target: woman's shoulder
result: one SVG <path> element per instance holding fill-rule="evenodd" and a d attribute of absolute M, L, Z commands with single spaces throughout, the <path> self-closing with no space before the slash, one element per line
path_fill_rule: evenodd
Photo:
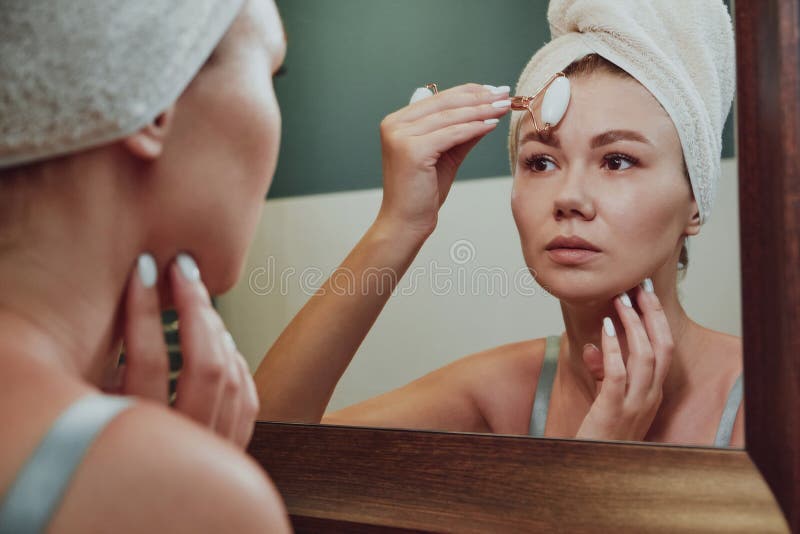
<path fill-rule="evenodd" d="M 509 343 L 497 346 L 468 355 L 456 361 L 456 365 L 488 372 L 494 371 L 501 372 L 510 368 L 520 371 L 522 367 L 528 368 L 532 371 L 541 366 L 545 353 L 547 338 L 543 337 Z"/>
<path fill-rule="evenodd" d="M 273 526 L 276 531 L 289 531 L 285 511 L 277 491 L 257 464 L 231 444 L 169 409 L 145 400 L 135 400 L 130 406 L 117 413 L 93 440 L 68 483 L 64 496 L 50 524 L 53 531 L 146 531 L 195 532 L 227 531 L 262 532 L 265 524 Z M 4 439 L 0 449 L 0 494 L 4 494 L 58 418 L 79 400 L 98 391 L 87 384 L 44 373 L 30 373 L 9 366 L 0 383 L 8 385 L 0 402 L 0 427 L 16 429 L 12 439 Z"/>
<path fill-rule="evenodd" d="M 533 400 L 546 349 L 547 338 L 543 337 L 505 344 L 466 356 L 452 364 L 458 371 L 464 384 L 479 407 L 485 419 L 494 433 L 518 434 L 527 434 Z"/>
<path fill-rule="evenodd" d="M 698 337 L 697 350 L 702 353 L 704 359 L 712 359 L 719 364 L 732 368 L 741 369 L 743 352 L 742 338 L 738 336 L 704 327 L 698 325 Z"/>
<path fill-rule="evenodd" d="M 121 413 L 108 425 L 91 446 L 71 482 L 52 524 L 54 531 L 87 531 L 91 530 L 125 532 L 127 526 L 138 531 L 203 532 L 235 531 L 262 532 L 267 524 L 277 531 L 288 531 L 285 509 L 277 492 L 267 476 L 255 462 L 232 445 L 184 417 L 156 404 L 141 399 Z"/>

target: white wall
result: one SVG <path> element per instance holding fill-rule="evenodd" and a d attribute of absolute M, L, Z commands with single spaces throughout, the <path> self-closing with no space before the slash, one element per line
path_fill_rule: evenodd
<path fill-rule="evenodd" d="M 564 328 L 558 301 L 531 283 L 532 296 L 514 290 L 512 275 L 525 268 L 509 206 L 511 178 L 489 178 L 456 183 L 441 211 L 438 228 L 421 251 L 408 273 L 424 269 L 426 276 L 412 293 L 408 274 L 400 283 L 400 293 L 390 300 L 336 389 L 329 409 L 336 409 L 404 384 L 463 355 L 508 342 L 560 333 Z M 273 200 L 268 202 L 240 284 L 218 300 L 220 312 L 252 369 L 256 368 L 264 353 L 309 297 L 309 291 L 336 268 L 374 218 L 381 200 L 380 189 Z M 712 218 L 689 244 L 690 268 L 679 290 L 689 316 L 707 327 L 741 336 L 738 210 L 736 160 L 722 160 L 723 172 Z M 509 275 L 510 288 L 504 297 L 498 283 L 492 295 L 484 282 L 475 295 L 469 286 L 478 268 L 499 268 Z M 432 268 L 451 268 L 452 275 L 439 274 L 439 282 L 450 280 L 453 288 L 436 287 L 429 281 Z M 288 267 L 295 269 L 284 292 L 280 286 L 280 272 L 289 277 Z M 466 291 L 460 291 L 459 280 L 466 280 Z M 267 287 L 271 275 L 276 287 Z M 303 270 L 308 278 L 301 284 Z"/>

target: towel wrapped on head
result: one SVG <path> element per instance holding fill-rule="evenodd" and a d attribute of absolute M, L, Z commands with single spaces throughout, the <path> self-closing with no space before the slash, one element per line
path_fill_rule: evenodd
<path fill-rule="evenodd" d="M 601 56 L 624 70 L 645 87 L 659 102 L 671 118 L 678 132 L 695 199 L 698 205 L 701 222 L 707 221 L 711 212 L 719 178 L 723 128 L 735 92 L 735 46 L 730 15 L 722 0 L 551 0 L 548 12 L 552 40 L 536 53 L 522 72 L 516 90 L 517 95 L 531 95 L 553 74 L 564 69 L 573 62 L 593 53 Z M 512 115 L 509 142 L 512 173 L 516 166 L 518 138 L 521 122 L 527 113 L 516 112 Z"/>
<path fill-rule="evenodd" d="M 240 10 L 244 0 L 150 0 L 146 1 L 114 0 L 17 0 L 3 3 L 0 14 L 0 168 L 62 155 L 120 139 L 138 130 L 175 102 L 209 56 Z"/>

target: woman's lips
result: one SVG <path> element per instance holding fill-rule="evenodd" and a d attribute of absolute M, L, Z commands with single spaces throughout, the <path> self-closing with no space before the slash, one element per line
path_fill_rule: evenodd
<path fill-rule="evenodd" d="M 564 265 L 579 265 L 595 259 L 601 252 L 578 248 L 554 248 L 554 249 L 545 250 L 552 261 Z"/>
<path fill-rule="evenodd" d="M 569 236 L 559 235 L 553 239 L 546 245 L 545 249 L 551 260 L 562 265 L 573 266 L 582 264 L 590 261 L 596 257 L 600 253 L 600 249 L 590 242 L 580 236 L 574 235 Z"/>

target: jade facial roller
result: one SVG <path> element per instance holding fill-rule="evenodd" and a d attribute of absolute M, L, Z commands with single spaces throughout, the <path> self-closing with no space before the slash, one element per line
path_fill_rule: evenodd
<path fill-rule="evenodd" d="M 519 111 L 527 110 L 531 117 L 534 127 L 539 135 L 546 137 L 550 135 L 550 130 L 558 124 L 566 112 L 570 98 L 570 82 L 563 72 L 558 72 L 549 78 L 547 82 L 532 96 L 516 96 L 512 98 L 511 109 Z M 539 124 L 535 116 L 534 109 L 535 101 L 544 92 L 541 108 L 541 121 L 543 125 Z"/>

